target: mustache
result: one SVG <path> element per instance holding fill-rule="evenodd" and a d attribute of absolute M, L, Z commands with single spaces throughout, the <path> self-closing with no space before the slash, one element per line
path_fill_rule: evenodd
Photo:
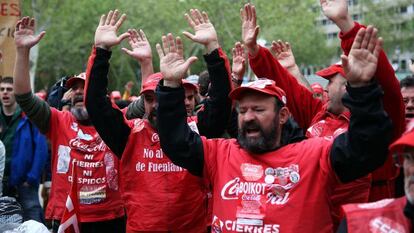
<path fill-rule="evenodd" d="M 73 102 L 73 103 L 82 102 L 83 102 L 84 96 L 82 95 L 76 95 L 75 97 L 74 95 Z"/>
<path fill-rule="evenodd" d="M 409 185 L 410 184 L 414 184 L 414 175 L 412 175 L 410 176 L 405 178 Z"/>
<path fill-rule="evenodd" d="M 243 124 L 241 129 L 244 134 L 247 130 L 258 130 L 262 131 L 262 129 L 260 125 L 259 126 L 258 122 L 254 121 L 251 121 L 247 122 Z"/>

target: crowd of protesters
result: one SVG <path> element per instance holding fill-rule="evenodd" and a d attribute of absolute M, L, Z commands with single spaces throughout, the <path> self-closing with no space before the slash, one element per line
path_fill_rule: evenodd
<path fill-rule="evenodd" d="M 196 9 L 189 10 L 184 16 L 193 32 L 183 32 L 184 36 L 205 48 L 203 57 L 207 70 L 197 75 L 188 75 L 188 70 L 198 57 L 185 58 L 182 39 L 170 33 L 161 36 L 162 43 L 155 46 L 159 59 L 159 73 L 154 73 L 151 43 L 142 29 L 129 29 L 125 32 L 118 32 L 127 16 L 114 9 L 100 17 L 86 71 L 60 79 L 47 94 L 42 92 L 34 94 L 29 81 L 29 63 L 30 49 L 41 41 L 46 32 L 35 34 L 35 20 L 26 16 L 17 22 L 14 37 L 17 51 L 14 77 L 3 77 L 0 81 L 0 195 L 0 207 L 12 203 L 21 207 L 21 218 L 7 216 L 0 211 L 0 226 L 7 221 L 18 223 L 31 220 L 48 225 L 52 232 L 274 232 L 414 232 L 414 76 L 409 76 L 399 82 L 382 48 L 383 41 L 374 25 L 366 26 L 352 20 L 346 0 L 320 0 L 322 13 L 339 27 L 342 52 L 341 61 L 317 72 L 320 77 L 329 80 L 326 88 L 317 83 L 310 85 L 296 64 L 291 44 L 277 39 L 267 48 L 256 43 L 260 30 L 254 5 L 246 4 L 240 9 L 242 34 L 232 50 L 232 65 L 220 45 L 220 38 L 207 13 Z M 124 40 L 128 40 L 129 48 L 121 49 L 141 66 L 142 86 L 138 97 L 132 94 L 133 81 L 126 83 L 124 92 L 108 90 L 111 50 Z M 248 64 L 256 76 L 253 80 L 246 80 L 244 73 Z M 44 212 L 38 197 L 39 183 L 43 183 Z M 74 219 L 63 216 L 75 208 Z M 73 189 L 77 200 L 69 199 Z"/>

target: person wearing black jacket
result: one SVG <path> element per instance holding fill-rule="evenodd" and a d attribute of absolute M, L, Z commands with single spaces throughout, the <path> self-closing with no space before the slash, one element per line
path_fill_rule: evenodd
<path fill-rule="evenodd" d="M 304 140 L 298 143 L 282 144 L 281 129 L 288 119 L 289 111 L 285 106 L 286 100 L 284 92 L 275 86 L 273 81 L 265 79 L 255 81 L 232 91 L 230 95 L 237 102 L 239 131 L 238 140 L 217 139 L 213 140 L 206 139 L 192 132 L 187 125 L 181 82 L 186 67 L 180 67 L 174 64 L 184 59 L 176 53 L 174 42 L 168 41 L 160 58 L 160 68 L 165 78 L 158 86 L 156 92 L 158 100 L 157 119 L 161 146 L 163 150 L 175 164 L 185 168 L 194 175 L 207 178 L 213 187 L 213 211 L 212 228 L 219 232 L 249 231 L 290 232 L 333 232 L 332 223 L 329 213 L 330 204 L 329 198 L 334 186 L 340 182 L 349 182 L 370 173 L 385 162 L 391 135 L 392 124 L 382 105 L 381 98 L 383 93 L 379 85 L 372 80 L 377 64 L 382 41 L 369 31 L 360 29 L 349 56 L 342 55 L 342 62 L 347 75 L 347 93 L 342 100 L 344 104 L 351 112 L 349 131 L 335 138 L 317 138 Z M 174 62 L 170 59 L 173 55 L 178 61 Z M 252 39 L 258 28 L 251 32 Z"/>
<path fill-rule="evenodd" d="M 108 147 L 121 159 L 121 189 L 127 212 L 127 231 L 205 232 L 206 228 L 207 208 L 206 209 L 207 188 L 204 180 L 192 175 L 187 171 L 173 164 L 163 153 L 160 147 L 155 118 L 155 111 L 157 104 L 154 91 L 157 84 L 161 77 L 154 74 L 147 78 L 141 91 L 145 107 L 146 119 L 125 120 L 124 115 L 120 110 L 112 105 L 107 95 L 109 63 L 111 55 L 110 49 L 121 42 L 124 34 L 117 36 L 116 34 L 125 16 L 118 17 L 118 11 L 110 12 L 103 17 L 95 33 L 95 47 L 90 57 L 88 65 L 87 82 L 85 90 L 85 104 L 92 122 L 101 137 Z M 191 17 L 187 15 L 187 19 L 195 31 L 195 35 L 185 33 L 190 39 L 205 46 L 206 50 L 204 57 L 212 81 L 210 97 L 204 105 L 204 110 L 198 113 L 197 125 L 200 134 L 213 137 L 223 133 L 230 114 L 231 102 L 228 96 L 230 89 L 229 73 L 226 67 L 227 59 L 219 46 L 215 29 L 208 19 L 207 14 L 202 14 L 197 10 L 191 10 Z M 188 66 L 197 59 L 193 57 L 181 65 Z M 171 34 L 163 37 L 163 41 L 174 39 Z M 133 35 L 129 29 L 129 36 L 133 40 Z M 187 189 L 192 190 L 190 194 L 186 193 Z M 182 42 L 179 49 L 182 53 Z M 203 18 L 201 23 L 197 17 Z"/>

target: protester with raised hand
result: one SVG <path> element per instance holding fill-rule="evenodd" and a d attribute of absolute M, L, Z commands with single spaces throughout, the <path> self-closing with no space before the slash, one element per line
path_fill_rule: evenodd
<path fill-rule="evenodd" d="M 232 78 L 233 88 L 235 88 L 239 87 L 242 83 L 246 68 L 246 59 L 247 55 L 244 49 L 244 47 L 240 42 L 236 42 L 233 49 L 232 50 L 232 57 L 233 61 L 232 66 Z"/>
<path fill-rule="evenodd" d="M 400 89 L 399 83 L 394 71 L 384 51 L 382 49 L 379 54 L 377 69 L 374 76 L 383 89 L 384 93 L 383 101 L 385 110 L 389 115 L 393 123 L 393 139 L 397 139 L 405 130 L 404 104 Z M 348 0 L 321 0 L 320 2 L 323 14 L 337 25 L 341 31 L 339 35 L 343 52 L 347 55 L 350 51 L 353 43 L 356 38 L 358 31 L 362 28 L 367 28 L 367 30 L 372 30 L 372 34 L 375 36 L 378 34 L 378 30 L 374 27 L 370 26 L 366 27 L 352 20 L 352 16 L 348 12 Z M 369 200 L 374 201 L 386 198 L 394 197 L 395 181 L 396 175 L 398 174 L 398 170 L 393 164 L 392 157 L 390 154 L 386 163 L 379 169 L 372 174 L 372 186 L 369 195 Z"/>
<path fill-rule="evenodd" d="M 387 149 L 391 135 L 391 123 L 381 104 L 382 89 L 375 83 L 371 81 L 376 68 L 378 54 L 382 43 L 363 30 L 359 34 L 351 52 L 346 59 L 348 87 L 343 101 L 353 114 L 348 132 L 343 134 L 332 140 L 320 137 L 286 145 L 282 143 L 281 129 L 290 115 L 285 105 L 289 101 L 282 90 L 272 81 L 267 79 L 260 79 L 233 90 L 230 96 L 236 102 L 239 113 L 238 118 L 240 132 L 237 140 L 216 139 L 212 140 L 201 137 L 188 128 L 183 100 L 184 92 L 181 83 L 188 68 L 189 62 L 184 65 L 175 65 L 184 63 L 182 56 L 177 55 L 176 47 L 170 39 L 169 45 L 164 44 L 164 50 L 161 57 L 160 68 L 165 80 L 159 83 L 156 93 L 158 100 L 157 119 L 162 149 L 174 163 L 187 169 L 194 175 L 207 178 L 213 186 L 213 210 L 212 229 L 217 232 L 254 231 L 283 232 L 332 232 L 332 221 L 329 214 L 329 193 L 339 181 L 348 182 L 367 174 L 379 166 L 385 161 Z"/>
<path fill-rule="evenodd" d="M 46 212 L 46 218 L 53 220 L 53 232 L 57 232 L 65 207 L 66 200 L 70 189 L 73 175 L 72 166 L 76 165 L 74 170 L 77 174 L 77 183 L 80 207 L 80 213 L 76 213 L 80 218 L 82 232 L 125 232 L 124 207 L 120 193 L 118 179 L 118 160 L 103 142 L 92 125 L 83 103 L 84 99 L 83 90 L 86 76 L 75 76 L 67 80 L 66 87 L 72 89 L 71 102 L 71 111 L 59 111 L 48 106 L 46 102 L 34 96 L 31 89 L 29 75 L 29 59 L 30 49 L 40 41 L 46 32 L 42 32 L 38 35 L 34 35 L 35 20 L 25 17 L 17 23 L 16 30 L 14 35 L 17 53 L 14 73 L 15 79 L 14 86 L 17 101 L 30 120 L 47 136 L 51 143 L 52 171 L 52 180 L 51 193 Z M 117 27 L 126 19 L 124 15 L 117 21 L 119 13 L 111 11 L 106 19 L 104 15 L 100 21 L 108 28 Z M 66 221 L 65 226 L 71 227 Z"/>
<path fill-rule="evenodd" d="M 279 62 L 282 66 L 288 70 L 297 80 L 297 81 L 308 89 L 311 90 L 310 84 L 309 83 L 305 78 L 301 72 L 299 67 L 297 66 L 293 52 L 291 46 L 288 42 L 284 42 L 280 40 L 276 41 L 272 41 L 272 43 L 271 48 L 270 48 L 273 55 Z"/>

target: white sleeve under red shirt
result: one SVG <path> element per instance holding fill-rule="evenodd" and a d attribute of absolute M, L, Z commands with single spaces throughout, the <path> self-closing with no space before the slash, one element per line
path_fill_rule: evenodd
<path fill-rule="evenodd" d="M 235 140 L 207 140 L 203 138 L 204 156 L 205 160 L 204 167 L 204 176 L 208 178 L 213 185 L 213 219 L 212 228 L 221 230 L 216 232 L 332 232 L 332 227 L 329 199 L 331 190 L 338 182 L 329 160 L 332 141 L 324 138 L 316 138 L 285 146 L 275 151 L 259 155 L 248 154 Z"/>

